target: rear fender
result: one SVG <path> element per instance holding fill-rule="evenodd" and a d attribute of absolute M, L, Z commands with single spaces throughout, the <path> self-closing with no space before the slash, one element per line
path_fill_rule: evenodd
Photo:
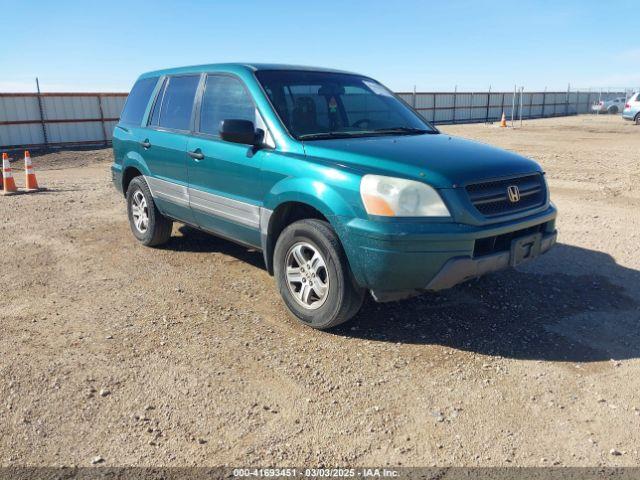
<path fill-rule="evenodd" d="M 127 171 L 131 169 L 135 169 L 145 176 L 150 176 L 150 171 L 143 157 L 139 153 L 131 151 L 127 153 L 123 159 L 122 168 L 122 179 L 121 177 L 123 193 L 126 195 L 126 191 L 124 187 L 124 182 L 127 175 Z"/>

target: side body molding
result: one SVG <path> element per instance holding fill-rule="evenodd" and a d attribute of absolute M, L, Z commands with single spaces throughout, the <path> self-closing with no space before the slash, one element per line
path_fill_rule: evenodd
<path fill-rule="evenodd" d="M 170 182 L 146 175 L 144 177 L 151 191 L 153 197 L 162 199 L 185 207 L 189 207 L 189 193 L 187 187 L 173 182 Z"/>
<path fill-rule="evenodd" d="M 145 179 L 151 191 L 153 197 L 195 209 L 212 216 L 221 218 L 260 231 L 265 234 L 272 211 L 259 206 L 229 198 L 153 177 L 145 175 Z"/>

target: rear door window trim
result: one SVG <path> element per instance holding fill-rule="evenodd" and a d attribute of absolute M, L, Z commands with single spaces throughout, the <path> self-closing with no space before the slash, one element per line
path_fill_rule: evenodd
<path fill-rule="evenodd" d="M 157 93 L 152 106 L 148 113 L 146 125 L 146 128 L 157 131 L 171 133 L 184 134 L 188 135 L 193 133 L 194 131 L 195 108 L 197 107 L 198 97 L 203 80 L 203 73 L 184 73 L 186 74 L 167 75 L 162 78 L 162 85 Z M 165 93 L 171 79 L 178 77 L 200 77 L 198 81 L 198 85 L 195 92 L 194 99 L 192 103 L 192 111 L 188 129 L 177 129 L 165 127 L 158 125 L 152 125 L 150 124 L 156 104 L 161 94 L 162 96 L 160 108 L 162 108 L 162 104 L 164 100 Z M 160 121 L 160 116 L 157 120 Z"/>

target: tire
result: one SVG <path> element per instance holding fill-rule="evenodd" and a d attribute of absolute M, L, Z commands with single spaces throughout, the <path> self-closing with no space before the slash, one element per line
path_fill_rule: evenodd
<path fill-rule="evenodd" d="M 148 185 L 142 176 L 137 176 L 130 183 L 127 190 L 126 196 L 128 216 L 131 230 L 138 241 L 144 245 L 152 247 L 161 245 L 167 242 L 171 235 L 172 227 L 172 221 L 162 215 L 156 207 Z M 143 222 L 140 221 L 140 216 L 136 211 L 142 211 Z"/>
<path fill-rule="evenodd" d="M 274 253 L 274 273 L 278 289 L 289 311 L 302 323 L 316 329 L 329 329 L 349 320 L 358 313 L 364 300 L 366 291 L 356 284 L 341 244 L 335 232 L 327 222 L 314 219 L 306 219 L 295 222 L 284 229 L 277 240 Z M 299 277 L 301 281 L 290 281 Z"/>
<path fill-rule="evenodd" d="M 634 121 L 636 125 L 640 125 L 640 113 L 636 114 Z"/>
<path fill-rule="evenodd" d="M 611 114 L 617 114 L 618 112 L 618 107 L 614 105 L 608 109 L 608 113 Z"/>

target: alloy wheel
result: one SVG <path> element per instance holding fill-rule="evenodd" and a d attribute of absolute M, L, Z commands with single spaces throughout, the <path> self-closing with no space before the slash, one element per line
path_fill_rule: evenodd
<path fill-rule="evenodd" d="M 307 309 L 314 310 L 322 306 L 327 299 L 329 288 L 329 275 L 325 260 L 316 247 L 306 242 L 298 242 L 291 247 L 286 256 L 286 277 L 287 285 L 293 297 L 300 305 Z"/>

